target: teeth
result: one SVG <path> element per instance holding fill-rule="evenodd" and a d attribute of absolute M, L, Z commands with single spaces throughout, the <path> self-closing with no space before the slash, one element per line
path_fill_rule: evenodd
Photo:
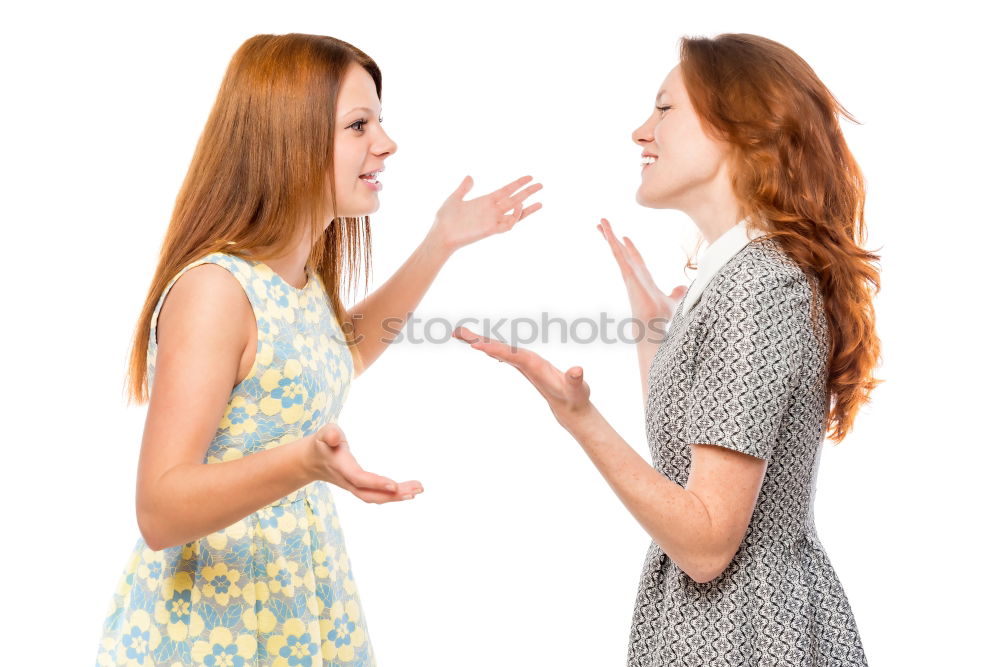
<path fill-rule="evenodd" d="M 657 158 L 652 156 L 645 156 L 641 158 L 641 163 L 645 165 L 646 164 L 651 164 L 655 162 L 656 162 Z"/>
<path fill-rule="evenodd" d="M 367 173 L 360 176 L 361 179 L 370 182 L 377 182 L 377 178 L 378 174 L 383 170 L 381 169 L 371 172 Z"/>

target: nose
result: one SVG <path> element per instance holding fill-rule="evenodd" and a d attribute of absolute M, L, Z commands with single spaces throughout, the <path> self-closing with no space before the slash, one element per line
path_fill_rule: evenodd
<path fill-rule="evenodd" d="M 388 135 L 383 129 L 380 139 L 373 144 L 372 151 L 377 155 L 384 158 L 389 156 L 395 153 L 397 149 L 397 145 Z"/>
<path fill-rule="evenodd" d="M 633 142 L 642 147 L 652 142 L 653 140 L 650 120 L 648 120 L 635 130 L 634 130 L 631 136 Z"/>

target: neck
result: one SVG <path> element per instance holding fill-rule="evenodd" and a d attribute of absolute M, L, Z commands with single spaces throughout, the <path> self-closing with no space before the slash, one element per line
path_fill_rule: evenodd
<path fill-rule="evenodd" d="M 711 244 L 726 232 L 734 227 L 743 217 L 740 204 L 732 190 L 728 169 L 721 169 L 715 178 L 697 190 L 697 197 L 692 197 L 680 209 L 691 217 L 707 243 Z"/>
<path fill-rule="evenodd" d="M 309 235 L 307 226 L 303 225 L 299 228 L 303 230 L 299 235 L 291 249 L 278 256 L 268 256 L 262 260 L 284 280 L 289 284 L 301 289 L 307 282 L 306 266 L 312 248 L 313 242 Z M 266 256 L 266 249 L 261 249 L 260 253 L 253 253 L 262 256 Z"/>

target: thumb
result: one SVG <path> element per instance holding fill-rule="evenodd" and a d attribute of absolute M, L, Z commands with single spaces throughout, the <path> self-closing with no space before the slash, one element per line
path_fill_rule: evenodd
<path fill-rule="evenodd" d="M 327 424 L 318 431 L 315 436 L 319 441 L 325 444 L 329 447 L 334 448 L 346 443 L 346 434 L 335 424 Z"/>
<path fill-rule="evenodd" d="M 463 179 L 459 186 L 452 194 L 452 198 L 459 200 L 462 200 L 466 194 L 470 191 L 473 185 L 473 180 L 471 176 L 467 175 Z"/>
<path fill-rule="evenodd" d="M 568 386 L 572 396 L 575 397 L 579 397 L 583 392 L 583 367 L 575 366 L 566 371 L 565 375 Z"/>
<path fill-rule="evenodd" d="M 682 296 L 687 292 L 689 286 L 681 284 L 675 287 L 671 293 L 671 297 L 678 298 Z"/>

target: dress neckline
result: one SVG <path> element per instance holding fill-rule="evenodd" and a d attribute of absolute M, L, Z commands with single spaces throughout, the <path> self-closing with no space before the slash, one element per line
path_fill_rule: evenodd
<path fill-rule="evenodd" d="M 312 270 L 306 267 L 306 284 L 300 288 L 289 283 L 269 265 L 265 262 L 260 260 L 248 259 L 252 264 L 262 266 L 270 274 L 277 279 L 290 290 L 297 293 L 305 293 L 312 287 L 314 280 Z"/>

